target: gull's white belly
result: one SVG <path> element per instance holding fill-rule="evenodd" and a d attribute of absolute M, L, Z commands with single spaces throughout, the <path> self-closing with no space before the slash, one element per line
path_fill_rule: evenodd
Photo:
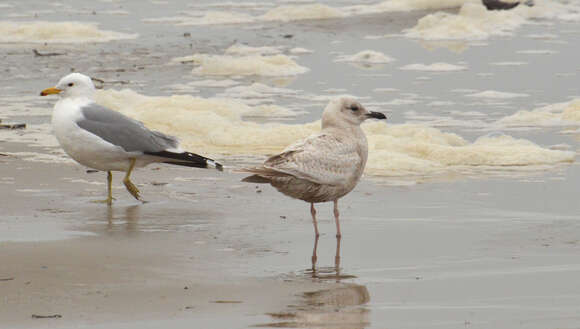
<path fill-rule="evenodd" d="M 54 132 L 62 148 L 69 156 L 82 165 L 99 170 L 106 171 L 127 171 L 130 164 L 130 158 L 142 155 L 124 151 L 121 147 L 114 145 L 87 131 L 81 128 L 76 124 L 76 120 L 82 116 L 79 106 L 73 106 L 64 100 L 60 100 L 57 104 L 53 113 L 52 121 Z M 146 165 L 139 160 L 138 166 Z"/>

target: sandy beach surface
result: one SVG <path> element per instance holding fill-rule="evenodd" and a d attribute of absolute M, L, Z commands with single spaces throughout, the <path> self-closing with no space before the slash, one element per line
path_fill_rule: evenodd
<path fill-rule="evenodd" d="M 7 328 L 337 328 L 580 328 L 580 204 L 577 200 L 580 172 L 577 159 L 580 137 L 580 103 L 578 57 L 580 9 L 574 2 L 537 0 L 534 8 L 523 7 L 509 12 L 486 12 L 480 5 L 461 0 L 423 1 L 239 1 L 65 1 L 53 3 L 32 0 L 0 2 L 0 124 L 26 123 L 26 129 L 0 129 L 0 328 Z M 69 71 L 79 71 L 98 79 L 97 102 L 144 122 L 145 126 L 178 136 L 185 148 L 225 163 L 225 172 L 159 165 L 138 169 L 132 176 L 147 203 L 137 202 L 123 189 L 120 172 L 114 174 L 113 207 L 91 202 L 105 197 L 105 173 L 91 173 L 65 156 L 51 132 L 50 113 L 56 99 L 37 96 Z M 270 186 L 242 183 L 238 168 L 256 164 L 297 139 L 318 131 L 320 114 L 329 99 L 345 94 L 357 96 L 369 110 L 385 112 L 390 120 L 362 125 L 369 140 L 369 161 L 363 178 L 354 191 L 340 200 L 343 239 L 337 244 L 331 203 L 318 205 L 320 236 L 316 264 L 311 264 L 315 241 L 308 204 L 282 196 Z"/>
<path fill-rule="evenodd" d="M 280 209 L 276 206 L 284 204 L 274 192 L 239 182 L 240 175 L 178 169 L 170 172 L 167 166 L 145 169 L 138 185 L 145 191 L 147 203 L 143 204 L 127 198 L 120 186 L 116 186 L 117 203 L 111 208 L 89 202 L 102 196 L 101 174 L 88 175 L 76 165 L 53 165 L 30 162 L 19 166 L 14 158 L 2 163 L 13 168 L 13 180 L 3 199 L 1 270 L 2 307 L 0 313 L 3 328 L 59 327 L 154 328 L 165 325 L 177 328 L 196 326 L 233 328 L 272 323 L 300 323 L 341 324 L 345 321 L 361 328 L 368 322 L 368 310 L 359 307 L 370 299 L 367 288 L 350 280 L 340 282 L 353 276 L 334 272 L 334 267 L 318 266 L 313 273 L 310 261 L 312 243 L 308 218 L 297 214 L 292 208 Z M 294 255 L 293 243 L 287 233 L 298 236 L 304 255 Z M 321 254 L 322 265 L 334 260 L 334 256 Z M 335 246 L 334 236 L 321 239 Z M 289 271 L 288 261 L 299 267 Z M 332 314 L 341 309 L 340 320 Z M 224 183 L 230 186 L 224 189 L 215 188 Z M 293 221 L 306 225 L 288 226 Z M 280 257 L 287 260 L 269 262 Z"/>
<path fill-rule="evenodd" d="M 535 182 L 484 181 L 389 188 L 365 180 L 342 204 L 344 237 L 341 246 L 340 270 L 336 273 L 334 227 L 329 206 L 319 206 L 321 232 L 315 273 L 311 268 L 311 255 L 314 241 L 307 205 L 281 196 L 271 188 L 240 183 L 238 174 L 155 166 L 139 171 L 134 178 L 148 203 L 141 204 L 131 199 L 117 180 L 114 191 L 118 199 L 112 209 L 89 201 L 104 197 L 103 173 L 86 174 L 80 166 L 37 163 L 2 157 L 5 177 L 14 177 L 4 187 L 0 264 L 2 299 L 0 314 L 3 328 L 147 328 L 172 327 L 241 328 L 254 326 L 323 328 L 412 327 L 499 327 L 522 326 L 528 328 L 565 327 L 578 322 L 580 292 L 577 279 L 580 268 L 577 258 L 580 226 L 574 213 L 580 210 L 574 198 L 573 170 L 547 186 L 569 197 L 558 199 L 545 198 L 546 185 Z M 33 318 L 56 315 L 60 318 Z"/>

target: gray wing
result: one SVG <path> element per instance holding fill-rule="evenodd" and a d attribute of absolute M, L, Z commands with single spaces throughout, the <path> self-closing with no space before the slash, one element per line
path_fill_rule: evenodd
<path fill-rule="evenodd" d="M 319 134 L 310 137 L 303 141 L 290 146 L 280 154 L 274 156 L 265 161 L 263 167 L 268 170 L 272 170 L 278 172 L 314 182 L 319 184 L 336 185 L 342 184 L 346 180 L 350 178 L 358 172 L 362 170 L 362 159 L 359 151 L 354 143 L 345 143 L 333 136 L 323 134 Z"/>
<path fill-rule="evenodd" d="M 174 137 L 155 131 L 148 130 L 141 122 L 125 116 L 122 114 L 104 107 L 95 103 L 92 103 L 81 108 L 83 118 L 77 121 L 77 125 L 81 128 L 88 131 L 110 143 L 121 147 L 128 152 L 138 151 L 145 152 L 157 152 L 178 147 L 178 140 Z"/>

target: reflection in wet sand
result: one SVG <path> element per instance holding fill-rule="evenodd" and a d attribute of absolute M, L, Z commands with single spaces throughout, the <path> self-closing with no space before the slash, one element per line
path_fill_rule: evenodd
<path fill-rule="evenodd" d="M 347 328 L 351 329 L 364 328 L 370 326 L 369 314 L 369 310 L 361 306 L 370 301 L 370 296 L 366 286 L 355 284 L 341 284 L 334 288 L 302 293 L 300 301 L 298 305 L 289 305 L 286 310 L 275 313 L 268 313 L 275 321 L 271 323 L 255 325 L 257 327 L 300 328 Z"/>
<path fill-rule="evenodd" d="M 368 309 L 361 306 L 370 301 L 370 295 L 366 286 L 352 283 L 342 283 L 341 280 L 357 278 L 356 276 L 341 273 L 340 258 L 341 237 L 336 237 L 336 249 L 334 266 L 322 267 L 317 267 L 317 252 L 319 237 L 315 236 L 313 249 L 311 269 L 304 271 L 304 279 L 311 278 L 318 282 L 328 280 L 336 280 L 336 283 L 329 288 L 312 291 L 308 291 L 298 295 L 300 299 L 298 303 L 288 305 L 286 309 L 279 312 L 267 313 L 275 322 L 255 325 L 255 327 L 300 328 L 347 328 L 351 329 L 364 328 L 370 325 Z"/>
<path fill-rule="evenodd" d="M 356 276 L 341 273 L 340 262 L 341 257 L 340 256 L 341 237 L 336 237 L 336 249 L 334 267 L 317 267 L 317 252 L 319 237 L 315 236 L 312 258 L 311 257 L 312 263 L 311 269 L 305 271 L 304 273 L 310 276 L 314 279 L 329 280 L 336 280 L 337 283 L 344 279 L 349 279 L 356 278 Z"/>
<path fill-rule="evenodd" d="M 111 206 L 107 207 L 107 231 L 112 232 L 116 230 L 116 225 L 115 221 L 122 219 L 125 224 L 124 230 L 129 233 L 139 233 L 139 228 L 138 221 L 140 217 L 140 205 L 135 205 L 124 208 L 124 215 L 115 215 L 115 208 Z"/>

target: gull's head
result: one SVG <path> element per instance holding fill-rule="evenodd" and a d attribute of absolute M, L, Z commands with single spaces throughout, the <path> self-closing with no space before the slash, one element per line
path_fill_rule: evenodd
<path fill-rule="evenodd" d="M 45 89 L 41 92 L 40 96 L 46 96 L 52 94 L 58 94 L 61 98 L 74 97 L 83 97 L 92 98 L 95 92 L 95 88 L 91 78 L 85 75 L 78 73 L 71 73 L 60 80 L 55 87 Z"/>
<path fill-rule="evenodd" d="M 330 102 L 325 109 L 322 116 L 322 127 L 334 126 L 338 127 L 345 126 L 357 126 L 366 120 L 371 118 L 380 119 L 387 119 L 383 113 L 369 111 L 362 106 L 356 99 L 349 97 L 341 97 L 330 101 Z"/>

